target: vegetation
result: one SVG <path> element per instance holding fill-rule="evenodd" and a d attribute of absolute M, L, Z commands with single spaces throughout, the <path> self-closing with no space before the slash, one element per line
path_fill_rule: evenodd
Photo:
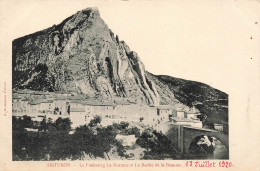
<path fill-rule="evenodd" d="M 125 135 L 135 135 L 135 137 L 139 137 L 140 135 L 140 130 L 136 127 L 129 127 L 129 123 L 127 122 L 121 121 L 123 122 L 118 123 L 120 124 L 115 123 L 114 122 L 113 127 L 117 129 L 118 130 L 120 134 Z"/>
<path fill-rule="evenodd" d="M 199 159 L 207 158 L 211 157 L 213 155 L 214 149 L 215 148 L 212 143 L 213 142 L 213 138 L 209 136 L 207 136 L 209 141 L 211 144 L 209 145 L 206 141 L 204 137 L 205 136 L 198 136 L 200 137 L 196 137 L 190 144 L 189 151 L 189 158 L 201 158 Z"/>
<path fill-rule="evenodd" d="M 137 140 L 136 143 L 142 147 L 147 149 L 143 158 L 143 159 L 156 160 L 158 160 L 168 158 L 172 158 L 172 159 L 176 158 L 176 151 L 173 145 L 169 139 L 164 135 L 155 131 L 148 129 L 147 128 Z"/>
<path fill-rule="evenodd" d="M 71 137 L 69 133 L 71 129 L 71 123 L 69 119 L 65 119 L 59 118 L 54 122 L 51 120 L 46 121 L 46 118 L 43 118 L 43 121 L 38 125 L 33 124 L 30 117 L 24 116 L 20 118 L 13 117 L 13 148 L 13 160 L 50 160 L 48 159 L 57 160 L 64 159 L 68 157 L 69 153 L 73 152 L 73 147 L 70 143 Z M 30 132 L 26 130 L 31 129 Z"/>
<path fill-rule="evenodd" d="M 221 91 L 211 87 L 210 86 L 199 82 L 186 80 L 163 75 L 157 75 L 159 76 L 154 76 L 159 79 L 158 80 L 167 85 L 168 85 L 169 89 L 173 92 L 177 100 L 186 105 L 191 107 L 191 106 L 195 105 L 200 111 L 203 115 L 201 119 L 204 123 L 205 124 L 209 126 L 215 123 L 227 123 L 228 121 L 228 94 L 225 93 Z M 206 120 L 202 119 L 204 118 L 208 118 Z"/>
<path fill-rule="evenodd" d="M 146 129 L 141 133 L 137 127 L 130 127 L 128 122 L 115 123 L 105 127 L 100 126 L 101 120 L 99 116 L 94 117 L 90 122 L 89 125 L 78 126 L 73 132 L 71 128 L 71 122 L 69 118 L 59 118 L 55 121 L 49 118 L 49 119 L 44 118 L 40 123 L 33 122 L 30 117 L 25 115 L 25 116 L 19 118 L 13 117 L 13 160 L 62 160 L 69 159 L 74 160 L 83 159 L 87 156 L 93 159 L 98 157 L 105 158 L 109 158 L 108 152 L 115 148 L 118 156 L 125 158 L 131 157 L 127 152 L 128 147 L 122 145 L 122 141 L 115 138 L 118 134 L 125 135 L 133 135 L 137 138 L 135 146 L 141 147 L 146 149 L 143 159 L 154 159 L 175 158 L 176 152 L 172 144 L 168 138 L 162 134 L 150 129 Z"/>
<path fill-rule="evenodd" d="M 73 160 L 82 159 L 87 155 L 92 158 L 101 157 L 109 157 L 107 153 L 111 150 L 112 147 L 117 147 L 117 152 L 119 156 L 126 157 L 125 148 L 120 141 L 116 140 L 116 135 L 119 133 L 130 135 L 140 136 L 140 130 L 137 128 L 128 127 L 130 123 L 122 122 L 119 124 L 115 124 L 105 127 L 98 126 L 102 119 L 98 116 L 91 120 L 88 126 L 86 125 L 78 127 L 72 133 L 70 118 L 59 118 L 54 122 L 50 119 L 43 118 L 41 122 L 37 124 L 32 121 L 30 117 L 25 115 L 25 116 L 19 118 L 13 117 L 13 135 L 13 160 L 62 160 L 69 159 Z"/>
<path fill-rule="evenodd" d="M 101 117 L 99 116 L 95 116 L 94 119 L 91 120 L 89 124 L 89 126 L 93 127 L 96 126 L 101 123 Z"/>

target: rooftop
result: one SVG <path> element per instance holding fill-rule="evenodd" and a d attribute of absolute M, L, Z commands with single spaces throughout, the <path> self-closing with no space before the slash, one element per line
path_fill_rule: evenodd
<path fill-rule="evenodd" d="M 116 101 L 117 100 L 114 101 L 116 105 L 128 105 L 131 104 L 127 101 L 122 101 L 124 100 Z"/>
<path fill-rule="evenodd" d="M 28 103 L 32 105 L 40 104 L 42 101 L 43 100 L 37 99 L 31 99 Z"/>
<path fill-rule="evenodd" d="M 200 121 L 195 119 L 194 121 L 194 119 L 186 118 L 177 117 L 173 117 L 172 120 L 176 122 L 200 122 Z"/>
<path fill-rule="evenodd" d="M 53 103 L 53 100 L 49 100 L 45 99 L 39 102 L 43 103 Z"/>
<path fill-rule="evenodd" d="M 72 108 L 71 107 L 70 112 L 85 112 L 85 108 Z"/>

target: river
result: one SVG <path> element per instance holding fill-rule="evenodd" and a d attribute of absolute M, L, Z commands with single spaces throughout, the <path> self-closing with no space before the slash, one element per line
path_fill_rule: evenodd
<path fill-rule="evenodd" d="M 204 146 L 204 147 L 198 144 L 198 145 L 193 146 L 195 150 L 191 151 L 190 150 L 189 157 L 187 158 L 194 159 L 227 159 L 229 158 L 229 154 L 228 151 L 224 145 L 217 139 L 213 137 L 212 136 L 213 142 L 212 142 L 214 149 L 214 151 L 212 152 L 208 151 L 206 147 L 205 149 L 205 142 L 207 142 L 208 146 L 208 148 L 211 143 L 209 142 L 211 141 L 207 141 L 207 139 L 203 142 Z"/>
<path fill-rule="evenodd" d="M 209 159 L 228 159 L 229 157 L 228 152 L 226 148 L 220 141 L 215 138 L 213 138 L 213 141 L 215 144 L 214 148 L 215 147 L 213 154 L 214 155 L 209 156 L 208 160 Z"/>

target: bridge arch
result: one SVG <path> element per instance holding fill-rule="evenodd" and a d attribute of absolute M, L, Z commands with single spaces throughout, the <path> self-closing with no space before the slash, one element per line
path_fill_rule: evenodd
<path fill-rule="evenodd" d="M 196 129 L 189 127 L 183 127 L 183 151 L 185 155 L 189 154 L 189 148 L 192 141 L 197 137 L 206 135 L 207 136 L 215 137 L 217 139 L 225 146 L 228 151 L 229 151 L 229 144 L 228 135 L 223 133 L 223 132 L 213 130 L 205 129 Z"/>

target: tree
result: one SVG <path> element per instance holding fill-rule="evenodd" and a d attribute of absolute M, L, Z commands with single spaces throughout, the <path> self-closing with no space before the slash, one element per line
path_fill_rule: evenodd
<path fill-rule="evenodd" d="M 166 136 L 161 133 L 155 132 L 157 131 L 145 130 L 142 134 L 137 140 L 136 143 L 147 150 L 145 153 L 144 159 L 161 159 L 165 156 L 175 158 L 176 151 L 175 150 L 172 143 L 171 142 Z"/>
<path fill-rule="evenodd" d="M 118 155 L 122 157 L 126 157 L 126 151 L 124 147 L 125 146 L 123 146 L 121 141 L 118 141 L 116 144 Z"/>
<path fill-rule="evenodd" d="M 33 122 L 30 116 L 24 115 L 22 118 L 22 124 L 24 128 L 32 128 L 33 124 Z"/>
<path fill-rule="evenodd" d="M 129 123 L 127 122 L 121 121 L 120 124 L 121 129 L 126 129 L 129 125 Z"/>
<path fill-rule="evenodd" d="M 40 123 L 39 131 L 46 131 L 48 129 L 46 120 L 46 116 L 45 115 L 43 119 Z"/>
<path fill-rule="evenodd" d="M 136 138 L 140 137 L 140 129 L 139 129 L 136 127 L 132 127 L 128 129 L 128 133 L 126 134 L 131 135 L 135 135 Z"/>
<path fill-rule="evenodd" d="M 153 136 L 149 133 L 150 132 L 144 131 L 142 134 L 136 141 L 137 144 L 144 148 L 146 148 L 146 150 L 149 150 L 150 148 L 150 144 L 152 144 L 148 142 L 150 142 L 150 138 Z"/>
<path fill-rule="evenodd" d="M 56 107 L 54 109 L 54 114 L 58 114 L 59 113 L 59 109 L 60 108 Z"/>
<path fill-rule="evenodd" d="M 54 124 L 57 131 L 69 133 L 68 132 L 72 131 L 71 130 L 71 125 L 72 123 L 69 118 L 62 119 L 60 116 L 55 122 Z"/>
<path fill-rule="evenodd" d="M 94 155 L 102 157 L 104 157 L 104 153 L 105 153 L 109 152 L 112 146 L 110 146 L 114 144 L 118 141 L 115 138 L 117 134 L 117 130 L 112 126 L 108 126 L 104 128 L 104 127 L 98 129 L 98 132 L 95 138 L 96 142 L 95 151 Z"/>
<path fill-rule="evenodd" d="M 64 119 L 60 117 L 53 123 L 48 123 L 49 127 L 47 132 L 46 135 L 42 135 L 49 141 L 46 141 L 46 146 L 45 146 L 50 155 L 50 159 L 53 160 L 59 160 L 63 159 L 70 158 L 73 153 L 73 151 L 71 145 L 73 141 L 70 134 L 69 133 L 71 130 L 71 122 L 69 118 L 66 118 Z"/>
<path fill-rule="evenodd" d="M 119 124 L 117 123 L 113 123 L 112 126 L 116 129 L 120 130 L 121 128 Z"/>
<path fill-rule="evenodd" d="M 101 117 L 99 116 L 95 116 L 94 119 L 91 120 L 89 124 L 89 126 L 93 127 L 96 126 L 98 126 L 96 125 L 101 123 Z"/>
<path fill-rule="evenodd" d="M 76 128 L 74 133 L 72 136 L 72 149 L 74 149 L 74 151 L 75 155 L 80 157 L 81 159 L 83 152 L 84 152 L 90 155 L 92 155 L 95 148 L 96 144 L 94 140 L 94 132 L 88 126 L 84 125 Z"/>
<path fill-rule="evenodd" d="M 26 131 L 24 128 L 23 120 L 20 118 L 17 119 L 14 115 L 12 118 L 12 152 L 13 160 L 26 160 L 26 153 L 25 149 L 27 140 L 27 136 Z"/>

